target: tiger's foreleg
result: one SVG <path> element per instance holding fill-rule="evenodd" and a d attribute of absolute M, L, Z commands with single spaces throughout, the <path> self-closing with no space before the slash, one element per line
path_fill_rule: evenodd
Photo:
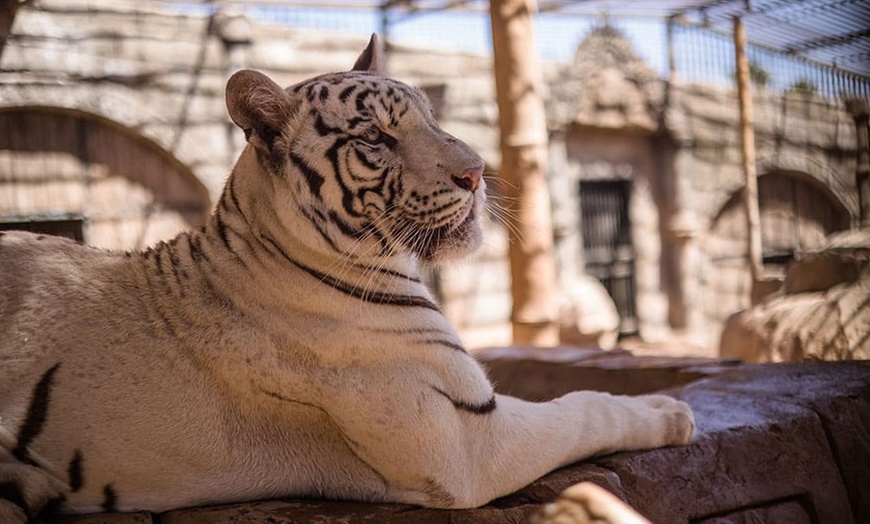
<path fill-rule="evenodd" d="M 645 449 L 688 443 L 694 431 L 694 421 L 689 405 L 664 395 L 652 395 L 636 397 L 617 396 L 596 392 L 574 392 L 550 402 L 533 403 L 506 396 L 497 396 L 497 409 L 483 417 L 469 413 L 461 415 L 467 441 L 472 448 L 469 454 L 471 474 L 475 481 L 470 491 L 473 495 L 466 502 L 473 507 L 513 492 L 556 468 L 596 455 L 622 450 Z"/>
<path fill-rule="evenodd" d="M 369 409 L 335 413 L 337 422 L 357 456 L 384 477 L 390 487 L 385 500 L 448 508 L 476 507 L 517 490 L 556 468 L 596 455 L 619 450 L 644 449 L 687 443 L 694 431 L 693 417 L 689 405 L 666 396 L 619 397 L 597 392 L 574 392 L 550 402 L 534 403 L 496 394 L 494 406 L 489 409 L 470 409 L 441 395 L 433 395 L 410 406 L 382 403 Z M 395 412 L 414 413 L 413 417 L 391 417 Z M 392 397 L 400 404 L 414 395 Z M 380 418 L 391 422 L 381 427 L 375 423 Z"/>

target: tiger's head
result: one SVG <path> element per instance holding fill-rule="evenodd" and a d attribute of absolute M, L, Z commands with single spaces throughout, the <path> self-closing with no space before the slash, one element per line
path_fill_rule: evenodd
<path fill-rule="evenodd" d="M 350 72 L 321 75 L 284 89 L 263 74 L 252 70 L 239 71 L 230 78 L 227 88 L 227 106 L 232 120 L 244 130 L 249 145 L 267 176 L 268 195 L 259 190 L 285 228 L 293 227 L 289 206 L 296 206 L 310 226 L 310 241 L 321 248 L 357 258 L 408 254 L 430 264 L 465 254 L 479 247 L 481 236 L 479 221 L 485 199 L 484 162 L 469 146 L 437 127 L 427 96 L 417 89 L 381 75 L 381 48 L 375 35 Z"/>

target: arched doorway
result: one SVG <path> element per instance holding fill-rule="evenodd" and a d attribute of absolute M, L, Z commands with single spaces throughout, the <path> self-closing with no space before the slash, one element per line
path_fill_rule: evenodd
<path fill-rule="evenodd" d="M 114 249 L 137 249 L 174 235 L 180 231 L 201 225 L 207 217 L 211 206 L 206 188 L 188 168 L 159 146 L 131 129 L 98 115 L 55 107 L 30 106 L 24 107 L 0 108 L 0 229 L 26 229 L 63 234 L 96 246 Z"/>
<path fill-rule="evenodd" d="M 763 260 L 766 274 L 784 274 L 785 268 L 798 252 L 823 247 L 827 235 L 850 228 L 851 218 L 848 210 L 828 188 L 809 176 L 799 172 L 777 171 L 758 177 L 758 188 Z M 722 323 L 732 314 L 750 306 L 751 281 L 746 243 L 747 229 L 741 191 L 736 191 L 729 199 L 716 216 L 705 242 L 706 266 L 702 276 L 704 294 L 705 314 L 713 342 L 717 341 Z"/>

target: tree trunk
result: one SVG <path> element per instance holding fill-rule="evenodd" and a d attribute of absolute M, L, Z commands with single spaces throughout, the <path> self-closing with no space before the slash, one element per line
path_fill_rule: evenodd
<path fill-rule="evenodd" d="M 513 306 L 511 311 L 514 343 L 550 346 L 558 344 L 558 328 L 554 297 L 555 281 L 550 203 L 546 180 L 547 134 L 542 95 L 542 79 L 535 52 L 531 15 L 536 8 L 534 0 L 491 0 L 490 5 L 496 87 L 501 138 L 500 142 L 502 161 L 500 173 L 508 216 L 509 254 L 511 269 Z"/>

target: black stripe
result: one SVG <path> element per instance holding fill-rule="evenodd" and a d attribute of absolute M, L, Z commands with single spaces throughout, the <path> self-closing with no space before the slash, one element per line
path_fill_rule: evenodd
<path fill-rule="evenodd" d="M 188 277 L 187 272 L 184 270 L 177 253 L 175 244 L 177 237 L 170 242 L 174 245 L 169 246 L 167 250 L 169 254 L 170 264 L 171 270 L 177 284 L 178 291 L 181 297 L 185 297 L 185 286 L 184 284 Z"/>
<path fill-rule="evenodd" d="M 197 235 L 191 234 L 188 238 L 190 246 L 190 250 L 191 256 L 193 260 L 198 262 L 204 260 L 210 263 L 210 259 L 203 249 L 201 243 L 201 236 Z"/>
<path fill-rule="evenodd" d="M 354 117 L 347 120 L 347 124 L 350 130 L 351 129 L 352 130 L 356 128 L 360 123 L 367 122 L 371 119 L 367 118 L 361 117 Z"/>
<path fill-rule="evenodd" d="M 227 186 L 226 190 L 229 194 L 232 204 L 242 217 L 246 223 L 251 224 L 241 207 L 235 192 L 235 176 L 230 176 Z"/>
<path fill-rule="evenodd" d="M 164 244 L 162 241 L 156 245 L 151 253 L 153 253 L 156 265 L 157 273 L 161 278 L 161 282 L 163 279 L 164 273 L 162 265 L 162 252 Z"/>
<path fill-rule="evenodd" d="M 372 92 L 371 90 L 367 89 L 358 93 L 355 100 L 356 106 L 357 111 L 363 112 L 367 109 L 365 104 L 365 100 Z"/>
<path fill-rule="evenodd" d="M 233 189 L 233 176 L 226 185 L 221 197 L 218 207 L 224 209 L 228 213 L 235 214 L 234 209 L 244 222 L 250 229 L 250 222 L 239 207 L 237 198 Z M 241 233 L 229 225 L 225 223 L 222 217 L 222 212 L 220 217 L 216 217 L 219 221 L 219 226 L 224 228 L 223 236 L 226 236 L 226 230 L 231 231 L 237 235 L 248 247 L 249 251 L 254 251 L 246 235 Z M 216 216 L 220 211 L 220 209 L 215 209 Z M 227 196 L 231 196 L 228 204 Z M 231 202 L 234 207 L 229 207 Z"/>
<path fill-rule="evenodd" d="M 372 171 L 378 171 L 381 167 L 373 163 L 358 149 L 354 148 L 354 152 L 356 157 L 361 164 L 368 169 Z"/>
<path fill-rule="evenodd" d="M 61 364 L 57 363 L 45 372 L 34 388 L 26 418 L 17 436 L 17 444 L 13 451 L 13 455 L 19 460 L 28 464 L 35 465 L 29 456 L 27 448 L 42 430 L 46 420 L 54 376 Z"/>
<path fill-rule="evenodd" d="M 228 235 L 228 226 L 226 225 L 221 217 L 220 208 L 215 210 L 214 215 L 219 236 L 222 242 L 230 253 L 232 253 L 235 257 L 240 259 L 239 255 L 235 252 L 233 248 L 231 247 Z"/>
<path fill-rule="evenodd" d="M 408 307 L 420 307 L 440 312 L 440 308 L 425 297 L 393 294 L 363 290 L 306 266 L 290 258 L 275 241 L 263 235 L 263 240 L 271 244 L 289 262 L 305 272 L 336 290 L 348 296 L 370 303 L 382 305 Z"/>
<path fill-rule="evenodd" d="M 229 241 L 227 233 L 227 227 L 220 215 L 222 215 L 216 210 L 214 215 L 217 229 L 222 242 L 231 252 L 232 250 L 229 245 Z"/>
<path fill-rule="evenodd" d="M 335 251 L 339 253 L 343 253 L 343 251 L 338 248 L 329 235 L 324 229 L 320 221 L 318 221 L 316 217 L 311 216 L 308 211 L 304 208 L 300 208 L 300 210 L 303 214 L 315 228 L 327 244 Z M 326 221 L 325 216 L 321 221 Z"/>
<path fill-rule="evenodd" d="M 438 388 L 433 386 L 434 390 L 449 400 L 454 406 L 457 409 L 479 415 L 487 414 L 495 410 L 496 406 L 495 396 L 491 397 L 486 403 L 477 405 L 468 403 L 451 398 L 447 393 Z"/>
<path fill-rule="evenodd" d="M 72 492 L 77 492 L 84 486 L 83 469 L 83 457 L 80 449 L 76 449 L 68 467 L 69 484 Z"/>
<path fill-rule="evenodd" d="M 365 271 L 373 271 L 384 274 L 411 281 L 417 283 L 421 282 L 419 278 L 386 268 L 365 266 L 365 265 L 354 264 L 354 267 L 361 269 Z"/>
<path fill-rule="evenodd" d="M 19 507 L 28 517 L 32 517 L 31 509 L 26 500 L 21 486 L 18 482 L 10 481 L 0 482 L 0 500 L 5 500 Z"/>
<path fill-rule="evenodd" d="M 358 230 L 354 229 L 348 224 L 333 210 L 329 212 L 328 219 L 335 225 L 336 225 L 343 234 L 352 238 L 360 238 L 362 232 Z"/>
<path fill-rule="evenodd" d="M 355 89 L 356 87 L 355 85 L 351 85 L 343 89 L 339 94 L 339 100 L 342 102 L 346 102 L 349 97 Z"/>
<path fill-rule="evenodd" d="M 440 339 L 425 339 L 420 342 L 427 344 L 439 345 L 443 346 L 462 352 L 466 352 L 465 348 L 461 345 L 448 340 Z"/>
<path fill-rule="evenodd" d="M 300 157 L 291 151 L 289 158 L 296 168 L 300 170 L 305 178 L 312 193 L 319 199 L 321 198 L 320 191 L 325 179 L 322 175 L 312 168 Z"/>
<path fill-rule="evenodd" d="M 216 301 L 219 306 L 225 309 L 230 310 L 235 313 L 236 312 L 236 308 L 235 304 L 222 294 L 215 289 L 209 277 L 206 273 L 207 266 L 204 264 L 195 264 L 194 267 L 198 272 L 200 281 L 204 284 L 207 289 L 207 293 L 200 297 L 204 299 L 209 299 L 213 297 L 213 301 Z M 199 237 L 197 237 L 197 245 L 199 242 Z M 205 256 L 204 251 L 201 255 Z M 209 260 L 206 256 L 205 260 Z"/>
<path fill-rule="evenodd" d="M 101 506 L 104 512 L 113 512 L 117 511 L 117 506 L 118 498 L 116 493 L 111 483 L 104 485 L 103 492 L 104 500 Z"/>
<path fill-rule="evenodd" d="M 312 114 L 316 115 L 314 126 L 319 136 L 323 137 L 332 134 L 338 134 L 343 133 L 341 129 L 328 126 L 323 119 L 322 116 L 315 111 L 311 111 Z"/>
<path fill-rule="evenodd" d="M 357 196 L 342 179 L 341 163 L 339 157 L 339 150 L 346 145 L 349 139 L 343 138 L 338 140 L 326 151 L 326 157 L 331 163 L 335 175 L 335 179 L 338 183 L 342 191 L 342 205 L 346 213 L 353 217 L 364 217 L 364 214 L 354 210 L 353 205 L 353 201 Z"/>

